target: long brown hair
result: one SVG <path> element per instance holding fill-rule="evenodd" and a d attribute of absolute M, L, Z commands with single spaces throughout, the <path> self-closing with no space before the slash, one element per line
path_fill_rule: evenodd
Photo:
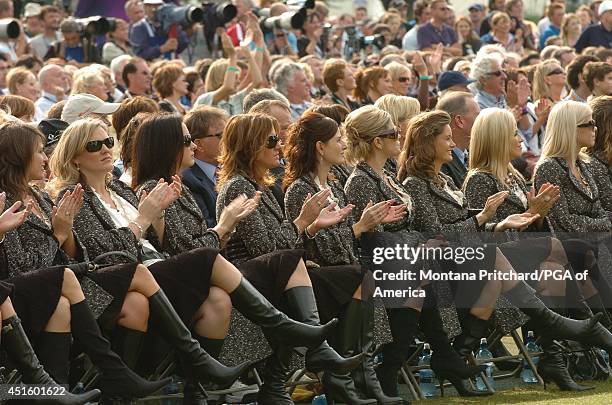
<path fill-rule="evenodd" d="M 279 130 L 279 125 L 276 119 L 270 116 L 262 114 L 239 114 L 229 120 L 224 130 L 220 145 L 220 152 L 219 161 L 221 168 L 217 185 L 218 190 L 232 177 L 239 174 L 249 178 L 263 186 L 268 186 L 274 183 L 274 178 L 266 171 L 259 170 L 255 163 L 258 154 L 264 149 L 268 137 L 274 132 L 278 134 Z"/>
<path fill-rule="evenodd" d="M 287 162 L 283 184 L 284 190 L 288 187 L 296 180 L 306 174 L 314 172 L 317 166 L 317 161 L 316 142 L 327 142 L 335 136 L 338 130 L 338 124 L 332 119 L 322 114 L 310 111 L 307 111 L 297 122 L 290 127 L 284 153 Z"/>
<path fill-rule="evenodd" d="M 40 141 L 44 146 L 44 136 L 37 128 L 19 121 L 11 121 L 0 125 L 0 191 L 4 191 L 16 198 L 21 198 L 27 194 L 28 185 L 27 178 L 27 173 L 34 154 L 38 147 Z"/>
<path fill-rule="evenodd" d="M 365 100 L 368 95 L 370 89 L 376 86 L 377 82 L 381 79 L 387 77 L 388 72 L 385 68 L 378 66 L 367 68 L 364 70 L 358 70 L 355 76 L 356 82 L 356 86 L 353 90 L 353 96 L 358 100 Z"/>
<path fill-rule="evenodd" d="M 595 143 L 593 147 L 588 149 L 588 153 L 601 152 L 605 155 L 608 164 L 612 164 L 612 96 L 601 96 L 593 99 L 589 102 L 589 105 L 593 111 L 593 118 L 597 126 Z"/>
<path fill-rule="evenodd" d="M 414 117 L 409 121 L 409 125 L 407 131 L 407 138 L 404 144 L 404 148 L 399 158 L 398 178 L 401 182 L 411 175 L 423 178 L 432 179 L 436 178 L 437 174 L 434 168 L 435 152 L 434 143 L 435 137 L 442 132 L 445 126 L 450 124 L 451 120 L 450 115 L 443 111 L 433 111 L 422 113 Z"/>

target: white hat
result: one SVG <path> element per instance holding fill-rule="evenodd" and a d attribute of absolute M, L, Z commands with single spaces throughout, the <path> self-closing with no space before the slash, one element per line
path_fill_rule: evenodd
<path fill-rule="evenodd" d="M 36 3 L 27 3 L 24 8 L 24 17 L 26 18 L 38 16 L 41 14 L 41 8 L 40 4 Z"/>
<path fill-rule="evenodd" d="M 93 95 L 85 93 L 70 95 L 62 111 L 61 119 L 69 123 L 72 123 L 90 113 L 104 114 L 106 115 L 114 113 L 119 107 L 121 103 L 108 103 Z"/>
<path fill-rule="evenodd" d="M 605 13 L 609 11 L 612 11 L 612 0 L 604 0 L 600 5 L 598 11 L 599 16 L 601 16 Z"/>
<path fill-rule="evenodd" d="M 164 3 L 164 1 L 162 0 L 144 0 L 143 3 L 145 5 L 163 5 Z"/>

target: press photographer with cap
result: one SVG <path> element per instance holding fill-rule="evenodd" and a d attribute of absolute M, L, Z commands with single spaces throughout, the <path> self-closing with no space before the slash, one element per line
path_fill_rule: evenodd
<path fill-rule="evenodd" d="M 171 53 L 177 55 L 185 50 L 189 42 L 187 35 L 181 27 L 177 25 L 176 38 L 169 37 L 168 33 L 163 31 L 161 23 L 157 18 L 157 9 L 165 3 L 161 0 L 144 0 L 143 3 L 146 17 L 133 25 L 129 37 L 130 42 L 136 55 L 144 59 L 149 61 L 163 56 L 166 59 L 172 59 Z"/>
<path fill-rule="evenodd" d="M 57 57 L 64 59 L 69 63 L 81 67 L 81 65 L 92 63 L 100 63 L 101 59 L 96 46 L 92 39 L 83 36 L 83 28 L 79 22 L 71 17 L 61 22 L 60 29 L 63 39 L 52 44 L 44 58 L 45 60 Z"/>

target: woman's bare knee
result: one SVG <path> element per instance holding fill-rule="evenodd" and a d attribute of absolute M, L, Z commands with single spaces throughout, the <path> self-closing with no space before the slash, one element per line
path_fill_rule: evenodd
<path fill-rule="evenodd" d="M 149 302 L 147 297 L 137 292 L 127 292 L 119 317 L 118 324 L 131 329 L 146 331 L 148 323 L 149 313 Z"/>
<path fill-rule="evenodd" d="M 61 296 L 60 297 L 57 304 L 55 309 L 50 318 L 45 328 L 45 331 L 54 332 L 66 332 L 70 331 L 71 314 L 70 310 L 71 302 L 67 297 Z"/>
<path fill-rule="evenodd" d="M 84 299 L 84 295 L 81 288 L 80 283 L 74 272 L 68 268 L 65 268 L 62 286 L 62 295 L 68 299 L 73 304 L 80 302 Z"/>
<path fill-rule="evenodd" d="M 143 294 L 147 297 L 152 295 L 159 290 L 159 286 L 157 282 L 147 267 L 141 264 L 138 264 L 135 271 L 131 286 L 130 287 L 136 292 Z"/>
<path fill-rule="evenodd" d="M 551 262 L 555 262 L 565 266 L 568 262 L 567 256 L 564 248 L 561 242 L 556 238 L 551 238 L 551 251 L 547 261 Z"/>

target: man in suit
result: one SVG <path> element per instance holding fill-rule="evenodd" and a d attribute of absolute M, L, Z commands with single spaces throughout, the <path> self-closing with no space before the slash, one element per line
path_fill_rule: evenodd
<path fill-rule="evenodd" d="M 450 125 L 452 132 L 453 140 L 457 146 L 453 150 L 453 160 L 447 163 L 442 166 L 442 171 L 451 177 L 458 188 L 462 187 L 468 168 L 468 149 L 470 141 L 470 133 L 475 120 L 480 111 L 479 106 L 471 93 L 457 91 L 453 91 L 444 95 L 438 102 L 436 106 L 436 110 L 446 111 L 451 117 L 451 121 Z"/>
<path fill-rule="evenodd" d="M 229 116 L 224 110 L 210 106 L 201 106 L 187 114 L 184 121 L 196 146 L 195 155 L 195 164 L 183 172 L 183 181 L 192 193 L 203 215 L 208 227 L 214 227 L 216 223 L 216 202 L 217 196 L 216 187 L 218 167 L 219 143 Z"/>

